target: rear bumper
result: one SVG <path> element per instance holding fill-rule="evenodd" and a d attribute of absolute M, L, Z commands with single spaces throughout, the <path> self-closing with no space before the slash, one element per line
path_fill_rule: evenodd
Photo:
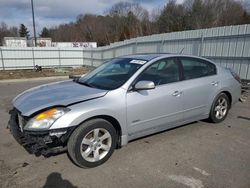
<path fill-rule="evenodd" d="M 240 83 L 234 91 L 234 94 L 232 98 L 232 105 L 233 105 L 239 101 L 241 97 L 242 91 L 242 87 Z"/>
<path fill-rule="evenodd" d="M 18 123 L 17 110 L 14 109 L 10 111 L 10 119 L 8 124 L 8 128 L 9 128 L 11 133 L 17 142 L 25 148 L 30 154 L 34 154 L 37 156 L 43 155 L 48 157 L 48 156 L 66 151 L 67 149 L 67 142 L 69 137 L 73 131 L 74 127 L 72 128 L 60 130 L 46 131 L 29 131 L 21 130 Z M 59 133 L 64 133 L 62 134 Z"/>

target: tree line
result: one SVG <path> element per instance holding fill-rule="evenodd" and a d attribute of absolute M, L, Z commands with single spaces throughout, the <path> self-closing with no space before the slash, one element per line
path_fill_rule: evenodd
<path fill-rule="evenodd" d="M 170 0 L 161 8 L 157 8 L 150 12 L 144 8 L 138 3 L 120 2 L 115 4 L 102 15 L 88 14 L 82 15 L 78 15 L 75 21 L 48 28 L 44 27 L 39 35 L 42 37 L 51 37 L 54 42 L 73 42 L 78 41 L 97 42 L 100 47 L 114 42 L 147 35 L 170 32 L 206 28 L 231 25 L 246 24 L 250 23 L 250 12 L 246 5 L 240 1 L 234 0 L 186 0 L 181 4 L 176 3 L 176 0 Z M 26 27 L 21 23 L 19 30 L 15 27 L 8 27 L 3 22 L 0 26 L 0 36 L 1 40 L 5 36 L 18 36 L 29 37 L 29 33 Z"/>

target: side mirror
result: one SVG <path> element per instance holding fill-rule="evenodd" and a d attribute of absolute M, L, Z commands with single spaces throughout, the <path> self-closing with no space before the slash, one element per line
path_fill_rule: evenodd
<path fill-rule="evenodd" d="M 150 81 L 140 81 L 136 83 L 134 87 L 136 91 L 137 90 L 148 90 L 156 88 L 155 87 L 155 86 L 154 82 Z"/>

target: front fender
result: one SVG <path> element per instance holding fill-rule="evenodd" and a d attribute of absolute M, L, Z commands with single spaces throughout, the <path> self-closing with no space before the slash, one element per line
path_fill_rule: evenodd
<path fill-rule="evenodd" d="M 72 109 L 64 115 L 55 122 L 50 128 L 51 130 L 54 129 L 66 128 L 79 125 L 86 120 L 96 116 L 110 116 L 117 120 L 119 122 L 121 129 L 123 135 L 127 134 L 126 117 L 126 109 L 125 96 L 123 101 L 121 97 L 117 97 L 117 98 L 110 95 L 103 97 L 73 105 L 68 107 L 68 108 Z"/>

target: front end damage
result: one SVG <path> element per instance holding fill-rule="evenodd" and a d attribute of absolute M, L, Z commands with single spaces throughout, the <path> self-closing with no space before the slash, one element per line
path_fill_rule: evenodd
<path fill-rule="evenodd" d="M 28 131 L 23 129 L 24 126 L 27 122 L 27 118 L 21 116 L 18 110 L 14 109 L 9 112 L 10 114 L 10 119 L 8 125 L 8 127 L 11 133 L 18 143 L 24 147 L 30 154 L 34 154 L 37 156 L 44 155 L 42 156 L 48 157 L 52 155 L 64 152 L 67 150 L 67 142 L 69 137 L 73 131 L 74 131 L 75 127 L 73 127 L 65 129 L 49 130 L 41 131 Z"/>

